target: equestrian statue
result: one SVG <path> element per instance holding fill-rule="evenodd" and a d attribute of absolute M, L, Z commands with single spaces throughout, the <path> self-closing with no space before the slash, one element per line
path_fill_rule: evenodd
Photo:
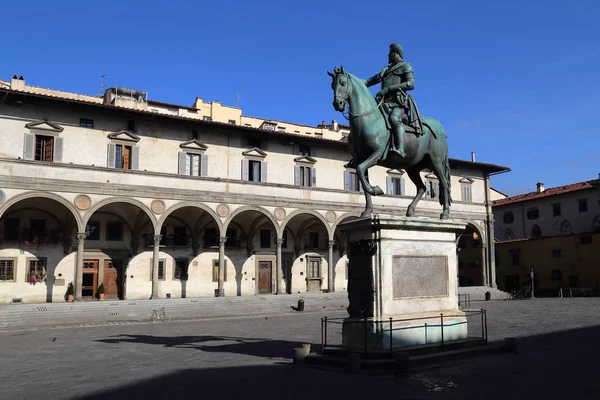
<path fill-rule="evenodd" d="M 425 169 L 431 169 L 439 181 L 439 201 L 443 208 L 440 219 L 449 219 L 451 200 L 450 190 L 451 182 L 448 154 L 447 136 L 441 123 L 433 118 L 420 115 L 413 97 L 406 93 L 414 88 L 414 73 L 411 65 L 403 60 L 403 48 L 394 42 L 390 47 L 388 59 L 389 65 L 369 79 L 363 80 L 345 71 L 343 67 L 335 68 L 333 73 L 327 72 L 332 78 L 332 88 L 334 92 L 333 106 L 335 110 L 343 113 L 348 105 L 348 118 L 351 128 L 348 143 L 352 158 L 347 167 L 355 168 L 365 196 L 366 205 L 361 217 L 370 217 L 373 210 L 371 196 L 383 195 L 383 190 L 378 186 L 372 186 L 369 181 L 368 170 L 376 164 L 390 169 L 405 170 L 411 180 L 417 188 L 417 194 L 408 207 L 406 216 L 414 216 L 416 206 L 426 191 L 426 187 L 421 178 L 420 172 Z M 374 98 L 368 87 L 381 82 L 381 89 Z"/>

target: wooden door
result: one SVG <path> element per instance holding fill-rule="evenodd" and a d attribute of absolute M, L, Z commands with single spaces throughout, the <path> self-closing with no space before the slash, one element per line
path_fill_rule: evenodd
<path fill-rule="evenodd" d="M 123 146 L 123 163 L 122 161 L 123 169 L 129 170 L 130 168 L 130 161 L 131 147 L 129 146 Z"/>
<path fill-rule="evenodd" d="M 308 278 L 307 291 L 311 293 L 321 292 L 321 263 L 320 258 L 314 258 L 310 257 L 308 261 Z"/>
<path fill-rule="evenodd" d="M 259 294 L 264 294 L 272 292 L 271 288 L 272 276 L 272 261 L 261 261 L 259 263 L 258 284 Z"/>
<path fill-rule="evenodd" d="M 82 295 L 83 298 L 93 299 L 95 296 L 97 291 L 98 271 L 99 260 L 84 260 L 83 263 Z"/>
<path fill-rule="evenodd" d="M 105 299 L 117 299 L 122 298 L 123 291 L 122 288 L 122 278 L 123 274 L 122 267 L 122 260 L 106 260 L 104 267 L 104 280 L 103 280 L 105 292 Z"/>

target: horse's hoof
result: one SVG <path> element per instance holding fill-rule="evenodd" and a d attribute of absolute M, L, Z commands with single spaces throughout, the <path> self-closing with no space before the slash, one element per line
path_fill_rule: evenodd
<path fill-rule="evenodd" d="M 384 192 L 383 191 L 379 186 L 374 186 L 373 189 L 373 194 L 376 196 L 383 195 Z"/>

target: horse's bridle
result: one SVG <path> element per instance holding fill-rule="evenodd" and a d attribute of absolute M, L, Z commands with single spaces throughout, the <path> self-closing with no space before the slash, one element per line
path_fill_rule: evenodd
<path fill-rule="evenodd" d="M 347 86 L 340 88 L 338 84 L 338 91 L 341 95 L 336 96 L 336 98 L 341 98 L 348 106 L 348 113 L 349 117 L 342 113 L 345 119 L 349 120 L 352 118 L 354 118 L 368 115 L 379 109 L 379 108 L 383 102 L 383 96 L 380 101 L 376 107 L 367 112 L 358 114 L 354 114 L 350 112 L 350 108 L 348 100 L 349 98 L 350 85 L 352 85 L 351 80 L 347 73 L 343 72 L 345 73 L 341 74 L 347 78 Z"/>

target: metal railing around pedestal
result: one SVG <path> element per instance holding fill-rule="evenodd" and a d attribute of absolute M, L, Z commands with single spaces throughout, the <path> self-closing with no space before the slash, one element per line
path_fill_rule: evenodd
<path fill-rule="evenodd" d="M 408 329 L 420 329 L 424 328 L 425 336 L 425 344 L 429 344 L 428 339 L 429 330 L 439 328 L 440 340 L 439 344 L 442 350 L 446 344 L 451 343 L 445 340 L 444 330 L 454 325 L 468 323 L 469 318 L 478 320 L 481 328 L 481 336 L 471 336 L 479 339 L 486 345 L 488 341 L 487 310 L 483 309 L 478 310 L 463 310 L 463 315 L 455 314 L 448 314 L 440 313 L 439 317 L 420 317 L 400 319 L 394 319 L 390 317 L 388 320 L 375 320 L 367 318 L 357 318 L 353 319 L 345 318 L 331 318 L 325 317 L 321 318 L 321 352 L 323 352 L 328 345 L 328 326 L 348 324 L 362 324 L 364 327 L 364 344 L 362 350 L 364 354 L 369 354 L 369 331 L 372 331 L 372 327 L 379 327 L 378 331 L 383 332 L 382 327 L 389 326 L 389 352 L 392 353 L 396 349 L 405 346 L 398 346 L 394 347 L 393 334 L 393 330 Z M 404 323 L 418 321 L 433 321 L 435 322 L 425 322 L 421 325 L 412 327 L 394 328 L 394 323 Z M 459 322 L 455 324 L 444 324 L 444 321 L 452 318 L 467 318 L 467 322 Z"/>

